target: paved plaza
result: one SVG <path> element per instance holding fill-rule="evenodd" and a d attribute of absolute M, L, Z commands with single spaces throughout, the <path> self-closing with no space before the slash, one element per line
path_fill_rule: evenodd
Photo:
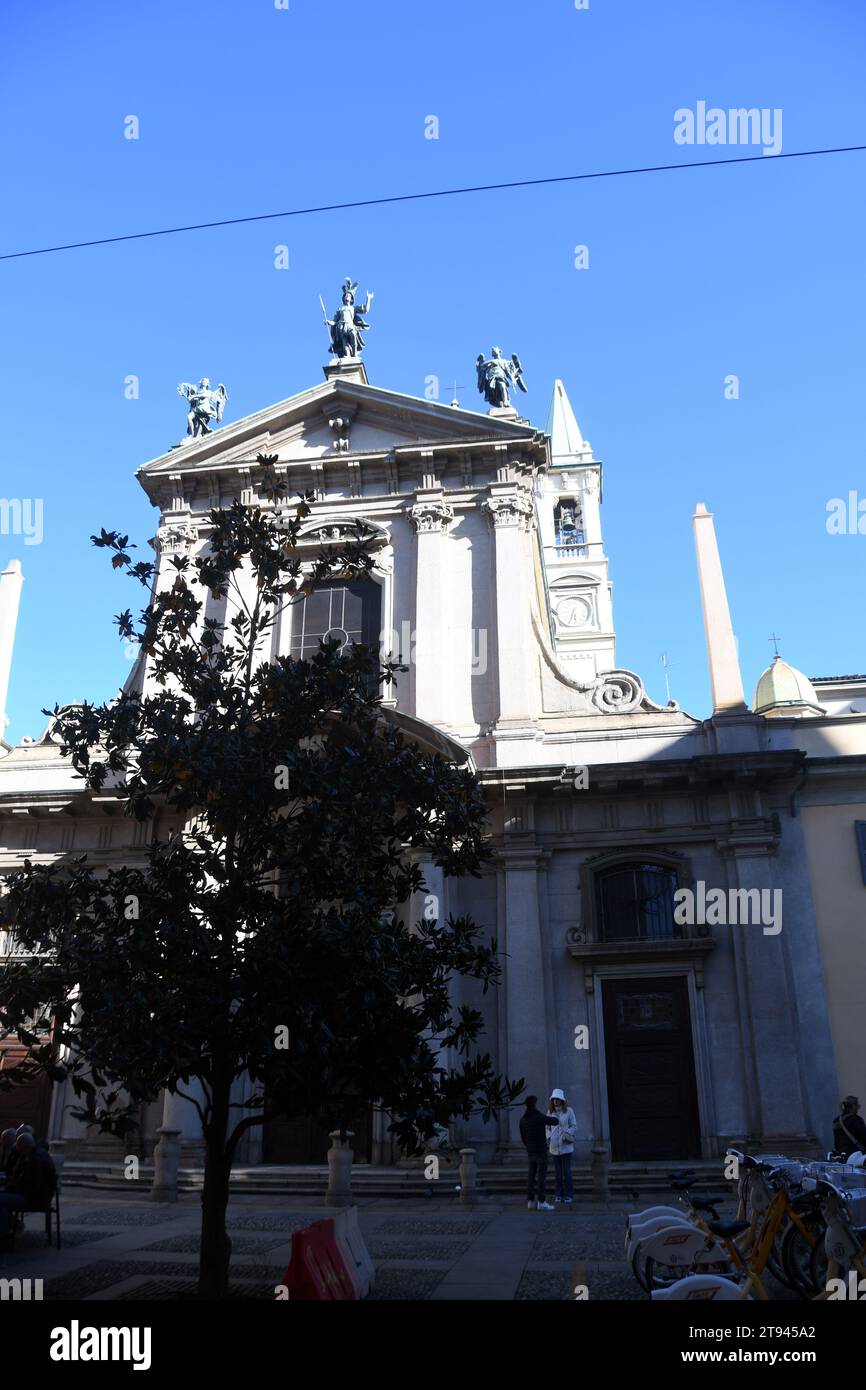
<path fill-rule="evenodd" d="M 577 1284 L 587 1285 L 589 1299 L 642 1300 L 646 1298 L 622 1259 L 625 1212 L 651 1204 L 651 1200 L 576 1204 L 573 1211 L 529 1212 L 523 1203 L 494 1202 L 462 1207 L 455 1193 L 453 1203 L 363 1198 L 358 1205 L 361 1229 L 377 1270 L 372 1299 L 388 1301 L 413 1300 L 569 1300 Z M 41 1216 L 31 1214 L 13 1252 L 0 1254 L 0 1277 L 42 1278 L 44 1300 L 138 1300 L 184 1298 L 193 1295 L 197 1268 L 200 1210 L 197 1196 L 184 1197 L 175 1205 L 154 1204 L 137 1194 L 128 1200 L 72 1190 L 63 1197 L 62 1250 L 47 1246 Z M 272 1299 L 290 1258 L 292 1232 L 334 1209 L 270 1196 L 232 1199 L 227 1222 L 233 1245 L 231 1292 L 234 1299 Z M 792 1296 L 774 1286 L 773 1297 Z"/>

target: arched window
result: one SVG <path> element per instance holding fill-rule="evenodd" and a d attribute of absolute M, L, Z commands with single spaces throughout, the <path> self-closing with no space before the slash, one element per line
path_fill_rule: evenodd
<path fill-rule="evenodd" d="M 596 874 L 596 899 L 598 936 L 601 941 L 654 940 L 674 939 L 683 936 L 682 927 L 674 921 L 674 895 L 678 885 L 677 875 L 674 869 L 652 863 L 635 862 L 614 864 Z"/>
<path fill-rule="evenodd" d="M 554 515 L 555 541 L 558 558 L 568 558 L 586 555 L 585 537 L 582 511 L 579 498 L 562 498 L 555 504 Z"/>

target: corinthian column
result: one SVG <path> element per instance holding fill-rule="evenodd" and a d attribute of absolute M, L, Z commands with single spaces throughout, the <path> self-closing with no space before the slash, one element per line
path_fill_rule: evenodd
<path fill-rule="evenodd" d="M 414 663 L 414 712 L 417 717 L 445 730 L 449 724 L 449 713 L 445 651 L 447 636 L 447 612 L 445 582 L 445 536 L 454 515 L 453 508 L 445 503 L 442 492 L 420 495 L 409 511 L 409 518 L 417 534 Z M 404 660 L 410 654 L 403 652 Z"/>
<path fill-rule="evenodd" d="M 553 1025 L 546 1008 L 542 932 L 539 904 L 539 873 L 548 855 L 535 845 L 502 849 L 500 856 L 504 870 L 497 925 L 500 949 L 508 958 L 500 1008 L 505 1010 L 504 1057 L 500 1057 L 501 1070 L 512 1078 L 525 1077 L 528 1092 L 545 1101 L 550 1092 L 548 1035 Z M 508 1112 L 509 1139 L 512 1145 L 519 1145 L 519 1107 Z"/>
<path fill-rule="evenodd" d="M 492 494 L 482 505 L 494 529 L 494 552 L 498 713 L 494 737 L 532 737 L 537 705 L 536 677 L 531 622 L 531 595 L 534 576 L 531 561 L 530 539 L 533 523 L 533 505 L 531 496 L 525 489 L 510 487 Z"/>

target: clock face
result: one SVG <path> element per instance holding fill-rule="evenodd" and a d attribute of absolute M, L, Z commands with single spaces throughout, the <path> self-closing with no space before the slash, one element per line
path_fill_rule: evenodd
<path fill-rule="evenodd" d="M 592 605 L 589 599 L 574 595 L 561 598 L 554 609 L 558 621 L 561 626 L 567 628 L 579 628 L 590 624 L 592 620 Z"/>

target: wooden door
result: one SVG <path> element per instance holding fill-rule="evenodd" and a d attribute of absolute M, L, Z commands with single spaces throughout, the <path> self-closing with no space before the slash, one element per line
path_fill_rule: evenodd
<path fill-rule="evenodd" d="M 606 1068 L 612 1156 L 614 1160 L 674 1160 L 700 1157 L 700 1132 L 688 991 L 686 977 L 648 978 L 603 981 Z"/>
<path fill-rule="evenodd" d="M 32 1125 L 37 1138 L 47 1138 L 51 1093 L 51 1081 L 43 1074 L 31 1082 L 8 1091 L 0 1089 L 0 1131 L 26 1123 Z M 17 1041 L 0 1044 L 0 1071 L 13 1068 L 27 1056 L 28 1050 Z"/>
<path fill-rule="evenodd" d="M 313 1116 L 273 1119 L 265 1124 L 263 1139 L 263 1162 L 276 1164 L 322 1164 L 326 1162 L 330 1142 L 328 1129 Z M 372 1139 L 372 1107 L 366 1106 L 349 1120 L 346 1126 L 354 1132 L 353 1143 L 354 1163 L 370 1162 Z"/>

